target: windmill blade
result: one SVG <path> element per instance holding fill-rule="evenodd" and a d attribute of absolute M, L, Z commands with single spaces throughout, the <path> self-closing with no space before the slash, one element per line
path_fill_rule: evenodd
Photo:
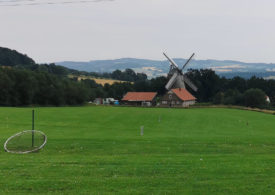
<path fill-rule="evenodd" d="M 181 70 L 182 72 L 183 70 L 194 56 L 195 54 L 194 52 L 185 64 L 184 64 Z"/>
<path fill-rule="evenodd" d="M 183 79 L 184 81 L 193 91 L 197 92 L 198 88 L 190 81 L 186 75 L 183 75 Z"/>
<path fill-rule="evenodd" d="M 174 73 L 173 75 L 168 82 L 165 87 L 167 90 L 170 90 L 173 85 L 175 82 L 177 78 L 178 74 L 179 73 Z"/>
<path fill-rule="evenodd" d="M 168 56 L 166 53 L 163 53 L 165 57 L 169 60 L 170 63 L 178 68 L 178 65 L 173 61 L 174 60 L 169 57 Z"/>

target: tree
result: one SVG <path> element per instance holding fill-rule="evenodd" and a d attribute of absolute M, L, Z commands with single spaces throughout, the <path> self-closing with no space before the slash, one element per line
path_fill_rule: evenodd
<path fill-rule="evenodd" d="M 7 74 L 5 74 L 1 69 L 0 72 L 0 105 L 4 106 L 8 106 L 10 103 L 10 92 L 12 89 L 12 81 Z"/>
<path fill-rule="evenodd" d="M 134 86 L 135 91 L 143 92 L 147 92 L 150 91 L 150 82 L 146 81 L 137 81 L 136 83 L 135 81 L 133 88 Z"/>
<path fill-rule="evenodd" d="M 245 91 L 244 96 L 244 103 L 246 106 L 253 107 L 262 107 L 266 105 L 267 104 L 266 99 L 266 95 L 261 89 L 253 88 L 251 89 L 249 89 Z"/>
<path fill-rule="evenodd" d="M 242 105 L 243 103 L 243 96 L 237 89 L 233 88 L 234 89 L 229 89 L 225 92 L 224 97 L 224 99 L 223 104 L 230 105 Z"/>
<path fill-rule="evenodd" d="M 25 105 L 23 106 L 32 104 L 35 92 L 38 86 L 36 80 L 33 75 L 32 72 L 23 70 L 25 71 L 17 71 L 15 72 L 16 76 L 15 83 L 13 87 L 14 88 L 13 90 L 17 92 L 17 96 L 19 101 L 18 104 L 20 106 Z"/>
<path fill-rule="evenodd" d="M 150 85 L 151 91 L 155 91 L 159 94 L 157 95 L 164 95 L 166 93 L 166 89 L 165 86 L 168 81 L 169 80 L 165 77 L 161 76 L 162 77 L 157 77 L 150 80 Z"/>
<path fill-rule="evenodd" d="M 246 80 L 242 78 L 237 76 L 238 77 L 231 78 L 233 79 L 228 79 L 228 80 L 227 84 L 226 89 L 235 89 L 242 93 L 247 89 L 247 84 Z"/>
<path fill-rule="evenodd" d="M 201 69 L 199 70 L 189 70 L 189 73 L 188 71 L 187 75 L 194 83 L 198 88 L 198 91 L 196 95 L 198 99 L 198 101 L 203 102 L 208 102 L 212 101 L 215 95 L 220 91 L 221 91 L 221 84 L 219 76 L 212 70 L 208 69 Z"/>
<path fill-rule="evenodd" d="M 214 96 L 213 103 L 216 104 L 224 104 L 224 96 L 225 96 L 223 92 L 219 92 Z"/>
<path fill-rule="evenodd" d="M 118 80 L 122 78 L 122 72 L 120 70 L 116 70 L 114 71 L 113 71 L 111 75 L 113 79 L 117 79 Z"/>
<path fill-rule="evenodd" d="M 134 80 L 141 81 L 146 81 L 147 79 L 147 75 L 143 73 L 137 73 L 136 75 L 136 79 Z"/>
<path fill-rule="evenodd" d="M 124 76 L 125 74 L 125 80 L 128 81 L 135 81 L 136 79 L 136 73 L 131 69 L 127 69 L 123 72 L 125 72 Z"/>
<path fill-rule="evenodd" d="M 20 53 L 14 50 L 13 50 L 6 48 L 0 47 L 0 65 L 7 66 L 24 65 L 26 65 L 35 64 L 34 60 L 33 60 L 26 55 Z"/>

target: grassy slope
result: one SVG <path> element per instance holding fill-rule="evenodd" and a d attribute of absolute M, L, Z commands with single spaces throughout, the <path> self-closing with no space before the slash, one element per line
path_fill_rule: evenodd
<path fill-rule="evenodd" d="M 37 115 L 36 129 L 44 131 L 48 137 L 48 143 L 44 149 L 38 153 L 25 155 L 13 155 L 0 150 L 0 194 L 15 193 L 32 193 L 99 194 L 117 193 L 122 194 L 177 194 L 181 193 L 204 194 L 222 193 L 257 194 L 274 194 L 275 178 L 274 164 L 275 160 L 275 124 L 274 115 L 231 109 L 154 109 L 132 108 L 97 107 L 42 108 L 36 109 Z M 9 136 L 21 130 L 30 129 L 31 125 L 31 108 L 0 108 L 0 144 L 2 145 Z M 139 127 L 145 125 L 144 137 L 140 136 Z M 161 115 L 161 122 L 157 121 Z"/>

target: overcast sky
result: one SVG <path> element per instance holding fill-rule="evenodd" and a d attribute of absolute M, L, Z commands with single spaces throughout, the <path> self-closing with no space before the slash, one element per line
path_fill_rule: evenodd
<path fill-rule="evenodd" d="M 28 55 L 38 62 L 52 62 L 68 60 L 83 61 L 129 57 L 153 59 L 164 59 L 162 52 L 167 51 L 170 56 L 186 58 L 190 56 L 192 52 L 196 52 L 196 59 L 222 59 L 238 60 L 248 62 L 260 62 L 275 63 L 275 0 L 123 0 L 103 1 L 77 4 L 56 4 L 50 5 L 42 4 L 38 5 L 4 6 L 14 4 L 6 1 L 17 1 L 22 4 L 29 3 L 24 0 L 0 0 L 0 46 L 15 49 Z M 62 2 L 70 0 L 27 0 L 31 2 Z"/>

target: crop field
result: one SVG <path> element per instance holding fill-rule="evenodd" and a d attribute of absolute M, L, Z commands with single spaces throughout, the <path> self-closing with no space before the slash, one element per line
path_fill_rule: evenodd
<path fill-rule="evenodd" d="M 11 154 L 4 151 L 3 146 L 0 152 L 0 194 L 146 194 L 275 194 L 275 115 L 242 110 L 217 108 L 177 109 L 116 107 L 99 107 L 36 108 L 36 118 L 35 129 L 43 131 L 48 137 L 48 142 L 42 150 L 36 153 L 28 154 Z M 20 131 L 31 129 L 31 108 L 0 108 L 0 142 L 2 146 L 7 138 Z M 144 126 L 144 136 L 140 134 L 140 126 Z"/>
<path fill-rule="evenodd" d="M 83 76 L 85 75 L 79 76 L 70 75 L 67 77 L 72 78 L 77 78 L 78 81 L 85 80 L 94 80 L 96 83 L 104 86 L 106 84 L 113 85 L 115 83 L 126 83 L 127 81 L 116 80 L 112 79 L 101 78 L 97 78 L 89 76 Z"/>

